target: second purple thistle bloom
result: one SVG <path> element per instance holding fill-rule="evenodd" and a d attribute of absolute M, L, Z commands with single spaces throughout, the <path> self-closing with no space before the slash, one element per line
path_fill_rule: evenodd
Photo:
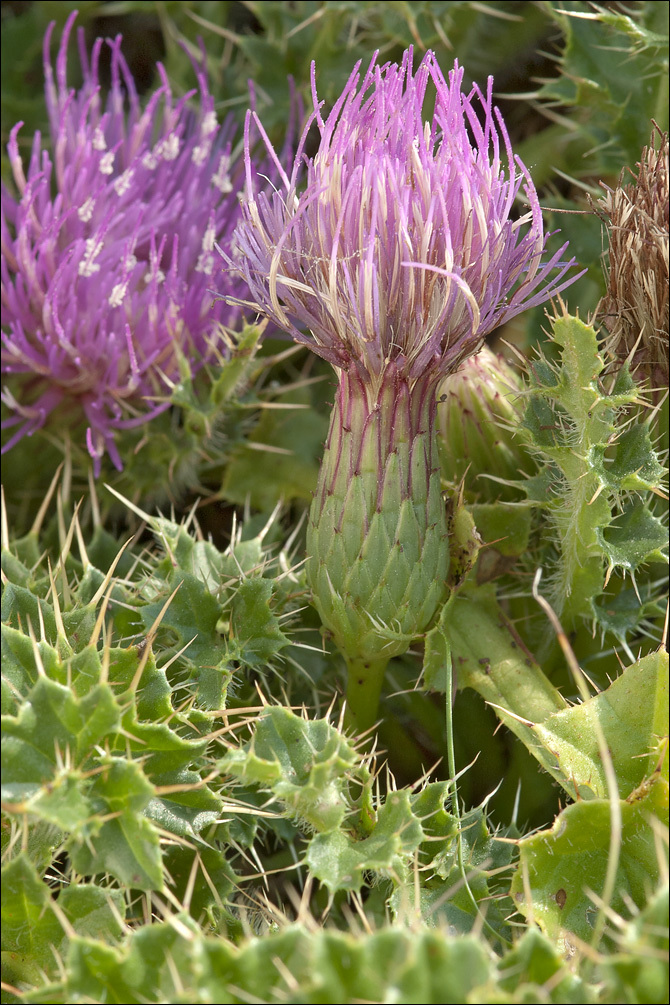
<path fill-rule="evenodd" d="M 244 178 L 243 164 L 230 155 L 235 126 L 231 117 L 219 124 L 203 65 L 194 62 L 199 94 L 195 109 L 188 103 L 194 92 L 175 100 L 163 66 L 158 65 L 160 84 L 143 108 L 121 49 L 121 38 L 96 40 L 89 58 L 81 29 L 78 40 L 83 83 L 78 90 L 67 85 L 68 43 L 76 16 L 73 12 L 62 32 L 54 74 L 49 51 L 53 24 L 44 39 L 45 92 L 51 132 L 45 144 L 37 132 L 26 167 L 19 152 L 19 124 L 12 129 L 8 147 L 16 194 L 2 188 L 2 370 L 10 383 L 2 395 L 10 414 L 4 425 L 14 430 L 4 450 L 46 425 L 61 438 L 69 427 L 84 434 L 97 476 L 105 452 L 119 470 L 123 465 L 117 439 L 120 430 L 144 423 L 168 407 L 171 382 L 179 379 L 179 359 L 185 357 L 194 371 L 200 367 L 219 337 L 219 326 L 239 324 L 240 308 L 214 301 L 215 243 L 227 249 L 239 214 L 238 193 Z M 110 49 L 111 87 L 104 96 L 99 71 L 103 47 Z M 246 287 L 239 278 L 227 291 L 243 297 Z"/>
<path fill-rule="evenodd" d="M 564 261 L 565 246 L 549 257 L 538 197 L 527 168 L 514 156 L 506 127 L 492 100 L 492 78 L 485 89 L 462 92 L 463 69 L 456 63 L 446 80 L 430 51 L 414 73 L 409 49 L 400 65 L 371 63 L 361 82 L 357 65 L 327 119 L 323 117 L 312 72 L 313 110 L 292 166 L 281 167 L 254 112 L 246 122 L 246 190 L 233 261 L 250 286 L 253 306 L 337 368 L 339 378 L 325 454 L 309 521 L 307 576 L 323 623 L 344 655 L 349 668 L 348 700 L 352 725 L 365 729 L 374 719 L 384 666 L 430 626 L 446 596 L 449 548 L 435 437 L 436 391 L 441 380 L 480 347 L 485 336 L 504 321 L 560 292 L 577 277 L 566 275 L 575 260 Z M 259 129 L 284 185 L 279 191 L 262 191 L 251 174 L 251 128 Z M 315 124 L 321 137 L 315 156 L 304 156 L 308 130 Z M 424 104 L 430 87 L 434 93 L 433 117 L 424 122 Z M 512 211 L 518 196 L 524 205 L 520 218 Z"/>

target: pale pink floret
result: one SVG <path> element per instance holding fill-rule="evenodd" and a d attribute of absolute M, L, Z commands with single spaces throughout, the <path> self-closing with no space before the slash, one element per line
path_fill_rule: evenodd
<path fill-rule="evenodd" d="M 148 420 L 167 407 L 168 383 L 178 378 L 178 354 L 188 357 L 194 369 L 201 365 L 221 324 L 232 326 L 240 320 L 240 309 L 215 300 L 209 291 L 221 264 L 213 245 L 228 247 L 239 213 L 238 191 L 243 181 L 242 163 L 231 163 L 232 120 L 219 125 L 202 66 L 195 64 L 200 106 L 193 112 L 188 104 L 195 91 L 175 101 L 163 67 L 158 65 L 161 83 L 143 110 L 121 48 L 121 38 L 96 41 L 89 59 L 80 28 L 79 51 L 84 83 L 79 91 L 67 87 L 67 49 L 75 14 L 65 24 L 54 72 L 49 58 L 52 24 L 44 39 L 44 64 L 50 131 L 48 150 L 37 132 L 26 172 L 18 148 L 19 123 L 11 132 L 8 151 L 18 197 L 2 189 L 2 371 L 13 380 L 2 396 L 12 413 L 4 425 L 18 427 L 4 449 L 43 426 L 53 411 L 59 408 L 63 425 L 85 423 L 87 445 L 98 473 L 105 451 L 117 467 L 123 466 L 115 441 L 116 431 Z M 111 87 L 106 101 L 100 96 L 99 63 L 104 44 L 111 48 Z M 245 283 L 233 281 L 231 292 L 244 295 Z"/>
<path fill-rule="evenodd" d="M 401 65 L 377 66 L 374 57 L 359 88 L 359 64 L 324 122 L 312 72 L 313 110 L 289 175 L 282 170 L 256 114 L 248 113 L 245 132 L 247 179 L 242 221 L 237 228 L 235 264 L 247 281 L 252 293 L 251 304 L 335 366 L 358 372 L 377 385 L 390 361 L 410 381 L 432 370 L 437 377 L 447 374 L 477 349 L 488 332 L 520 312 L 550 299 L 578 277 L 565 275 L 575 261 L 562 261 L 566 246 L 543 261 L 546 239 L 537 194 L 527 169 L 513 153 L 504 123 L 492 100 L 492 78 L 484 94 L 475 86 L 467 95 L 462 92 L 463 69 L 456 63 L 445 81 L 432 52 L 425 55 L 416 73 L 412 73 L 412 50 L 406 51 Z M 260 131 L 281 177 L 282 187 L 272 193 L 261 191 L 251 171 L 251 125 Z M 432 119 L 424 123 L 421 113 L 429 82 L 437 92 Z M 304 152 L 309 128 L 315 124 L 321 136 L 316 154 L 308 159 Z M 515 219 L 512 210 L 518 195 L 526 205 L 525 215 Z"/>

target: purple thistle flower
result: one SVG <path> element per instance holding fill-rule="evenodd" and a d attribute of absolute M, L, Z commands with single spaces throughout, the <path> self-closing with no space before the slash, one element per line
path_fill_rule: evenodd
<path fill-rule="evenodd" d="M 16 142 L 21 122 L 11 130 L 8 151 L 19 200 L 2 187 L 2 372 L 19 378 L 17 397 L 7 388 L 2 398 L 13 414 L 2 425 L 18 427 L 4 449 L 43 426 L 53 411 L 60 408 L 67 422 L 87 422 L 86 441 L 97 474 L 105 451 L 119 470 L 123 466 L 115 440 L 115 432 L 147 421 L 169 406 L 166 400 L 170 380 L 178 379 L 179 355 L 187 357 L 195 369 L 202 364 L 221 324 L 232 326 L 240 319 L 240 308 L 216 301 L 208 291 L 215 265 L 214 243 L 227 249 L 239 214 L 238 192 L 243 180 L 242 164 L 231 162 L 232 119 L 218 124 L 203 67 L 196 65 L 200 108 L 196 115 L 187 105 L 194 91 L 175 101 L 164 68 L 158 64 L 161 83 L 142 110 L 131 74 L 121 52 L 121 37 L 106 42 L 111 49 L 111 89 L 105 103 L 100 96 L 99 67 L 103 39 L 95 41 L 89 62 L 81 28 L 77 36 L 84 83 L 79 91 L 68 88 L 66 74 L 68 41 L 76 15 L 70 15 L 62 35 L 54 74 L 48 54 L 53 23 L 44 38 L 44 66 L 52 152 L 43 149 L 40 134 L 36 132 L 26 175 Z M 243 295 L 244 282 L 233 280 L 231 292 Z"/>
<path fill-rule="evenodd" d="M 260 192 L 251 172 L 250 129 L 253 120 L 275 158 L 256 113 L 248 113 L 246 131 L 247 192 L 237 236 L 238 262 L 252 292 L 252 305 L 332 364 L 347 371 L 355 368 L 364 380 L 377 383 L 390 361 L 411 381 L 430 371 L 442 378 L 479 347 L 487 333 L 515 315 L 556 295 L 577 277 L 564 278 L 575 260 L 561 261 L 567 245 L 543 262 L 546 239 L 537 194 L 527 169 L 513 153 L 502 117 L 492 102 L 492 77 L 484 95 L 476 85 L 467 95 L 461 91 L 463 71 L 456 63 L 446 82 L 432 53 L 427 53 L 414 75 L 410 48 L 399 65 L 377 66 L 374 57 L 359 88 L 359 63 L 326 121 L 322 119 L 312 67 L 313 111 L 288 178 L 277 161 L 285 192 Z M 315 157 L 306 159 L 303 148 L 312 122 L 322 137 Z M 423 124 L 422 111 L 429 81 L 435 86 L 436 98 L 432 121 Z M 525 216 L 512 220 L 512 206 L 522 191 L 530 207 Z"/>
<path fill-rule="evenodd" d="M 487 333 L 526 308 L 542 303 L 574 281 L 565 275 L 574 261 L 562 262 L 565 246 L 545 261 L 546 240 L 538 198 L 526 167 L 514 156 L 504 123 L 492 100 L 492 79 L 485 90 L 461 91 L 463 72 L 457 63 L 446 81 L 430 52 L 413 74 L 411 49 L 399 65 L 370 65 L 360 85 L 357 65 L 328 118 L 323 120 L 312 70 L 313 110 L 289 175 L 283 171 L 255 113 L 248 113 L 245 130 L 246 195 L 229 266 L 239 269 L 251 289 L 251 304 L 340 370 L 328 439 L 307 527 L 307 578 L 322 622 L 348 662 L 348 723 L 360 731 L 373 724 L 386 664 L 430 626 L 448 593 L 449 543 L 436 440 L 436 391 L 441 380 L 480 347 Z M 282 191 L 262 192 L 251 174 L 251 123 L 259 129 L 283 183 Z M 318 150 L 311 159 L 304 155 L 308 131 L 314 123 L 320 134 Z M 429 82 L 437 92 L 432 119 L 424 124 L 423 108 Z M 515 199 L 523 193 L 530 209 L 520 220 L 512 217 Z"/>

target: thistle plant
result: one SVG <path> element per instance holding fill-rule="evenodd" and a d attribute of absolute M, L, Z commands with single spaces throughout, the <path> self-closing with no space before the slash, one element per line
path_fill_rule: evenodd
<path fill-rule="evenodd" d="M 463 69 L 456 63 L 446 80 L 430 51 L 414 73 L 411 48 L 399 64 L 378 65 L 374 57 L 359 84 L 359 63 L 327 118 L 323 118 L 312 69 L 313 109 L 291 168 L 280 172 L 284 191 L 262 193 L 251 171 L 251 131 L 255 125 L 273 153 L 257 115 L 249 112 L 245 130 L 247 178 L 242 221 L 237 229 L 235 263 L 249 285 L 255 307 L 336 368 L 338 382 L 323 462 L 310 514 L 307 537 L 307 577 L 323 624 L 344 656 L 348 667 L 347 699 L 351 724 L 362 729 L 373 723 L 387 660 L 406 651 L 412 640 L 428 628 L 446 597 L 449 546 L 436 443 L 436 391 L 441 381 L 481 346 L 486 333 L 523 310 L 545 301 L 570 283 L 564 246 L 548 257 L 540 207 L 529 172 L 513 153 L 505 125 L 492 100 L 492 84 L 463 93 Z M 313 125 L 321 136 L 316 154 L 307 158 L 304 148 Z M 433 116 L 424 123 L 423 108 L 430 84 L 435 92 Z M 523 196 L 527 212 L 514 218 L 516 196 Z"/>
<path fill-rule="evenodd" d="M 218 123 L 203 66 L 194 62 L 200 104 L 196 112 L 189 106 L 193 91 L 175 101 L 164 68 L 159 64 L 160 85 L 142 109 L 133 79 L 121 51 L 121 37 L 95 43 L 89 60 L 80 28 L 79 48 L 83 85 L 76 91 L 67 84 L 67 49 L 75 17 L 72 13 L 62 34 L 54 73 L 50 58 L 51 25 L 44 39 L 45 94 L 50 123 L 50 144 L 36 132 L 27 170 L 19 153 L 19 123 L 11 130 L 8 151 L 17 196 L 2 187 L 2 371 L 9 383 L 2 398 L 10 413 L 3 425 L 14 429 L 3 450 L 48 424 L 62 431 L 84 424 L 86 445 L 98 475 L 105 452 L 119 470 L 124 465 L 115 439 L 120 430 L 144 423 L 169 407 L 169 387 L 180 379 L 180 361 L 185 359 L 194 372 L 211 353 L 220 325 L 233 326 L 240 318 L 239 308 L 213 299 L 214 243 L 227 248 L 239 215 L 238 192 L 242 179 L 242 165 L 231 158 L 234 120 Z M 105 44 L 111 49 L 111 86 L 105 100 L 101 94 L 100 65 Z M 242 288 L 232 279 L 234 293 Z"/>

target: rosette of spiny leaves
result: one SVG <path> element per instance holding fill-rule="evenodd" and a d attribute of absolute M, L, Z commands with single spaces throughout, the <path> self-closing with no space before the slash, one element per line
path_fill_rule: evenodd
<path fill-rule="evenodd" d="M 442 379 L 481 346 L 484 336 L 503 321 L 557 293 L 571 282 L 563 248 L 547 259 L 541 211 L 529 173 L 513 153 L 505 126 L 492 101 L 492 79 L 485 90 L 462 91 L 463 70 L 456 64 L 446 80 L 430 52 L 414 73 L 411 49 L 399 64 L 378 65 L 375 55 L 360 82 L 358 65 L 327 118 L 323 119 L 313 72 L 314 108 L 292 167 L 282 174 L 283 192 L 262 193 L 251 173 L 250 139 L 254 125 L 266 136 L 256 115 L 249 114 L 246 126 L 248 181 L 232 264 L 242 272 L 251 290 L 253 305 L 336 368 L 338 383 L 320 476 L 309 517 L 307 578 L 324 625 L 349 665 L 347 697 L 353 725 L 364 729 L 374 721 L 385 666 L 429 626 L 447 595 L 449 547 L 436 444 L 436 392 Z M 306 135 L 313 126 L 321 137 L 314 157 L 305 156 Z M 530 205 L 526 215 L 514 220 L 512 209 L 518 194 Z M 424 123 L 422 110 L 430 88 L 435 96 L 432 118 Z"/>
<path fill-rule="evenodd" d="M 59 905 L 77 933 L 89 934 L 90 911 L 100 911 L 98 935 L 118 934 L 140 890 L 181 896 L 185 912 L 225 930 L 235 923 L 228 907 L 236 892 L 235 864 L 242 850 L 255 841 L 263 813 L 250 796 L 215 769 L 210 751 L 233 745 L 238 722 L 247 723 L 259 698 L 252 686 L 240 685 L 236 698 L 246 711 L 239 717 L 227 689 L 245 671 L 261 675 L 272 688 L 274 666 L 289 643 L 280 620 L 295 609 L 295 577 L 277 572 L 278 560 L 269 558 L 266 538 L 280 534 L 272 520 L 256 534 L 237 531 L 225 551 L 204 540 L 192 518 L 181 524 L 144 514 L 158 542 L 154 548 L 123 548 L 98 524 L 90 533 L 75 516 L 69 524 L 62 520 L 56 549 L 49 547 L 43 525 L 49 504 L 48 497 L 28 536 L 12 542 L 3 535 L 2 723 L 3 825 L 9 842 L 3 844 L 3 877 L 9 880 L 3 910 L 6 947 L 16 952 L 16 971 L 22 984 L 42 966 L 46 974 L 55 972 L 51 946 L 59 947 L 66 935 L 51 912 L 49 884 L 60 891 Z M 34 915 L 36 936 L 24 942 L 22 909 Z M 285 571 L 293 564 L 285 553 L 280 558 Z"/>

